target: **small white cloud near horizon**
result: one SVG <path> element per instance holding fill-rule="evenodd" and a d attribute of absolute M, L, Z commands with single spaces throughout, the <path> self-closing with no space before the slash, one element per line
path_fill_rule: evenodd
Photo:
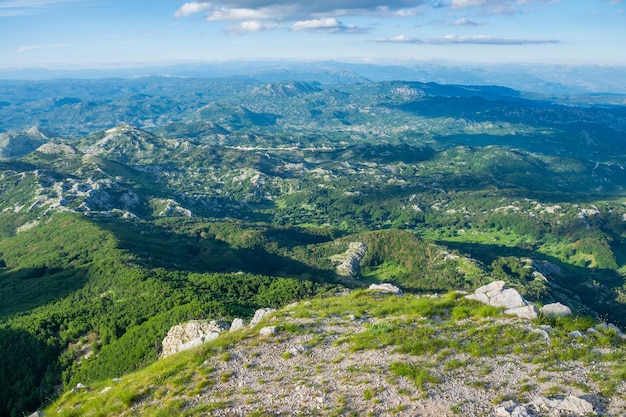
<path fill-rule="evenodd" d="M 67 3 L 77 2 L 79 0 L 13 0 L 11 1 L 0 2 L 0 17 L 12 17 L 32 14 L 49 7 Z"/>
<path fill-rule="evenodd" d="M 22 53 L 33 50 L 42 49 L 48 49 L 61 48 L 68 47 L 71 45 L 66 43 L 62 44 L 61 43 L 59 44 L 47 44 L 29 45 L 25 45 L 20 47 L 16 49 L 16 52 L 21 53 Z"/>
<path fill-rule="evenodd" d="M 485 22 L 476 21 L 463 17 L 465 18 L 462 18 L 458 19 L 450 24 L 450 26 L 480 26 L 485 24 Z"/>
<path fill-rule="evenodd" d="M 426 38 L 422 39 L 404 35 L 400 35 L 390 38 L 380 39 L 376 39 L 375 42 L 386 43 L 424 44 L 446 45 L 463 44 L 496 45 L 530 45 L 551 44 L 562 43 L 561 41 L 553 39 L 521 38 L 512 38 L 498 37 L 487 35 L 472 35 L 466 36 L 451 34 L 438 38 Z"/>
<path fill-rule="evenodd" d="M 307 31 L 312 32 L 335 33 L 350 33 L 348 34 L 364 33 L 368 30 L 352 25 L 346 25 L 335 18 L 321 18 L 319 19 L 315 19 L 298 21 L 293 24 L 291 28 L 292 31 Z"/>

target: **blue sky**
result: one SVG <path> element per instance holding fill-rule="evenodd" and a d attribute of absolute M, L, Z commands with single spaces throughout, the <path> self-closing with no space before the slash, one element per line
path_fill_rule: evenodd
<path fill-rule="evenodd" d="M 385 62 L 436 60 L 456 62 L 505 63 L 517 62 L 536 63 L 626 65 L 626 0 L 308 0 L 296 1 L 274 0 L 225 0 L 188 2 L 172 0 L 0 0 L 0 67 L 46 66 L 67 68 L 230 60 L 327 60 Z"/>

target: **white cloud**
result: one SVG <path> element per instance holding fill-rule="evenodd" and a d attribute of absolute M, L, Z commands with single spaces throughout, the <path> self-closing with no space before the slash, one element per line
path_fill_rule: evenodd
<path fill-rule="evenodd" d="M 42 49 L 46 49 L 61 48 L 70 46 L 70 44 L 42 44 L 38 45 L 27 45 L 19 47 L 16 51 L 19 53 L 23 53 L 31 50 Z"/>
<path fill-rule="evenodd" d="M 376 40 L 376 42 L 393 43 L 422 44 L 450 45 L 457 44 L 501 45 L 526 45 L 551 44 L 560 43 L 560 41 L 553 39 L 531 38 L 512 38 L 498 37 L 487 35 L 474 35 L 466 36 L 452 34 L 437 38 L 427 38 L 421 39 L 405 35 L 401 35 L 390 38 Z"/>
<path fill-rule="evenodd" d="M 277 26 L 276 24 L 271 22 L 253 21 L 245 21 L 235 25 L 224 28 L 225 33 L 230 36 L 234 36 L 267 31 L 275 29 Z"/>
<path fill-rule="evenodd" d="M 272 11 L 267 9 L 258 9 L 258 10 L 247 8 L 229 8 L 223 7 L 221 8 L 212 10 L 207 14 L 206 19 L 208 21 L 236 21 L 269 20 L 273 20 L 279 17 L 279 13 L 272 13 Z"/>
<path fill-rule="evenodd" d="M 75 3 L 80 0 L 14 0 L 12 1 L 0 1 L 0 16 L 15 16 L 32 14 L 47 8 L 68 3 Z"/>
<path fill-rule="evenodd" d="M 189 2 L 182 5 L 174 14 L 175 17 L 183 17 L 198 13 L 205 11 L 211 10 L 213 7 L 211 3 L 207 2 Z"/>
<path fill-rule="evenodd" d="M 484 25 L 484 22 L 475 21 L 467 18 L 461 18 L 450 24 L 452 26 L 477 26 Z"/>
<path fill-rule="evenodd" d="M 295 22 L 291 28 L 292 31 L 307 31 L 312 32 L 335 33 L 362 33 L 367 31 L 363 28 L 359 28 L 353 25 L 345 25 L 340 21 L 335 18 L 321 18 Z"/>
<path fill-rule="evenodd" d="M 243 29 L 242 22 L 267 22 L 263 27 L 279 28 L 278 23 L 292 22 L 291 30 L 331 33 L 364 33 L 366 29 L 338 21 L 337 17 L 384 17 L 407 18 L 426 13 L 427 9 L 446 8 L 461 10 L 471 8 L 478 14 L 511 14 L 531 11 L 531 4 L 545 4 L 559 0 L 314 0 L 212 0 L 186 3 L 173 13 L 177 17 L 183 17 L 202 12 L 208 22 L 228 21 L 241 23 L 225 29 L 230 32 L 233 28 Z M 479 25 L 484 23 L 465 18 L 457 20 L 453 25 L 458 26 Z M 245 29 L 240 32 L 246 33 Z"/>

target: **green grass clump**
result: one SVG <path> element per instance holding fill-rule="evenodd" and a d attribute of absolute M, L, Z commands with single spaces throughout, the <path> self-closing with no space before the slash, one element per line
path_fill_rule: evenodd
<path fill-rule="evenodd" d="M 439 379 L 434 376 L 427 370 L 416 365 L 402 362 L 394 362 L 390 365 L 389 369 L 394 376 L 402 376 L 412 381 L 418 389 L 424 391 L 424 383 L 438 383 Z"/>

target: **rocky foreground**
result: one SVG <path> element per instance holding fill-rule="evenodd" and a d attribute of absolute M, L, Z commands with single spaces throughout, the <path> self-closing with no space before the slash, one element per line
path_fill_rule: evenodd
<path fill-rule="evenodd" d="M 623 334 L 617 328 L 583 318 L 540 315 L 533 320 L 503 314 L 504 309 L 469 300 L 455 294 L 426 296 L 396 295 L 371 291 L 357 291 L 347 296 L 301 302 L 264 317 L 260 323 L 221 333 L 216 339 L 163 359 L 144 370 L 115 380 L 78 387 L 48 408 L 45 415 L 213 415 L 217 416 L 262 415 L 338 415 L 475 416 L 626 416 L 626 359 Z"/>

